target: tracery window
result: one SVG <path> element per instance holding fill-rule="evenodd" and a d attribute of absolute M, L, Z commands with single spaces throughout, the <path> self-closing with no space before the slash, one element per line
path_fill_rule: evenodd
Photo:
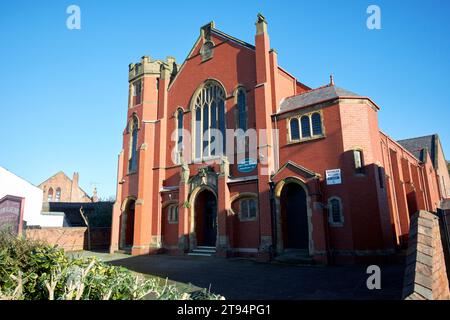
<path fill-rule="evenodd" d="M 195 159 L 199 160 L 214 156 L 222 155 L 226 144 L 225 139 L 225 100 L 226 96 L 223 87 L 215 81 L 207 81 L 198 92 L 194 100 L 194 112 L 195 116 L 194 127 L 195 136 L 194 143 L 194 151 Z M 213 134 L 214 129 L 221 132 L 221 139 L 215 140 L 219 137 Z"/>

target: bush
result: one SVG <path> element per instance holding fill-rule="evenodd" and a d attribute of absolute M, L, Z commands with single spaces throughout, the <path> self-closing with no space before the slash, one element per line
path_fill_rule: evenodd
<path fill-rule="evenodd" d="M 142 276 L 137 276 L 126 268 L 108 265 L 94 257 L 84 258 L 68 258 L 62 249 L 40 242 L 15 237 L 4 233 L 0 233 L 0 299 L 15 299 L 38 300 L 42 299 L 85 300 L 126 300 L 130 299 L 137 300 L 147 298 L 164 300 L 195 299 L 199 296 L 180 291 L 175 287 L 156 279 L 145 280 Z M 203 299 L 224 299 L 220 296 L 212 294 L 204 290 L 201 295 Z"/>

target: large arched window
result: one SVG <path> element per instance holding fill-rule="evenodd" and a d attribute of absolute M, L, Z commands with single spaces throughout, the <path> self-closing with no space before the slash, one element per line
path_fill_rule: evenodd
<path fill-rule="evenodd" d="M 138 119 L 136 115 L 133 115 L 133 117 L 130 123 L 128 132 L 130 133 L 129 153 L 128 168 L 128 172 L 132 172 L 136 171 L 137 167 L 137 151 L 138 129 L 138 125 L 139 127 Z"/>
<path fill-rule="evenodd" d="M 222 86 L 215 81 L 207 81 L 201 88 L 194 99 L 194 109 L 195 119 L 194 123 L 195 129 L 194 151 L 195 159 L 198 160 L 222 154 L 224 150 L 225 142 L 225 92 Z M 212 129 L 220 130 L 222 134 L 222 144 L 215 140 L 212 134 Z"/>

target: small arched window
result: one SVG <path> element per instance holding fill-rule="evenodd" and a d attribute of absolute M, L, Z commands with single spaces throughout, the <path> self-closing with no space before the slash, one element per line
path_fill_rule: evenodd
<path fill-rule="evenodd" d="M 240 206 L 240 210 L 239 215 L 241 220 L 252 220 L 256 219 L 257 215 L 257 198 L 245 198 L 241 200 L 240 200 L 239 204 Z"/>
<path fill-rule="evenodd" d="M 53 189 L 51 186 L 48 191 L 47 201 L 49 202 L 53 201 Z"/>
<path fill-rule="evenodd" d="M 58 202 L 60 201 L 61 197 L 61 189 L 58 187 L 56 190 L 55 197 L 55 201 Z"/>
<path fill-rule="evenodd" d="M 241 89 L 238 90 L 237 97 L 238 118 L 238 128 L 243 130 L 246 131 L 248 127 L 247 121 L 247 114 L 246 95 L 245 90 L 241 88 Z"/>
<path fill-rule="evenodd" d="M 301 120 L 301 124 L 302 138 L 307 138 L 311 137 L 311 133 L 310 120 L 308 116 L 302 116 L 300 122 Z"/>
<path fill-rule="evenodd" d="M 363 154 L 362 150 L 355 150 L 353 151 L 354 155 L 354 159 L 355 173 L 358 174 L 363 174 L 365 173 L 364 168 L 364 161 Z"/>
<path fill-rule="evenodd" d="M 328 202 L 329 218 L 329 222 L 331 225 L 338 226 L 342 226 L 344 221 L 343 220 L 342 203 L 340 199 L 340 198 L 335 197 L 331 197 Z"/>
<path fill-rule="evenodd" d="M 138 129 L 138 119 L 136 115 L 133 115 L 132 121 L 131 121 L 129 129 L 129 133 L 131 133 L 130 137 L 129 150 L 129 159 L 128 166 L 129 172 L 133 172 L 136 171 L 137 167 L 137 151 Z"/>
<path fill-rule="evenodd" d="M 311 117 L 313 136 L 320 135 L 322 135 L 322 130 L 321 115 L 318 113 L 313 113 Z"/>
<path fill-rule="evenodd" d="M 298 140 L 300 139 L 299 124 L 298 118 L 292 118 L 290 121 L 290 130 L 291 140 Z"/>
<path fill-rule="evenodd" d="M 142 83 L 141 80 L 138 80 L 133 83 L 133 91 L 134 101 L 134 105 L 140 104 L 141 102 L 142 87 Z"/>
<path fill-rule="evenodd" d="M 171 223 L 177 223 L 178 221 L 179 210 L 178 205 L 175 204 L 168 207 L 167 211 L 168 215 L 168 222 Z"/>

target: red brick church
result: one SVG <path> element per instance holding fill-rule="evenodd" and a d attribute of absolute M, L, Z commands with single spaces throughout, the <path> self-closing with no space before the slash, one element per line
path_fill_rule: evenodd
<path fill-rule="evenodd" d="M 134 255 L 162 252 L 181 254 L 212 252 L 219 256 L 250 256 L 267 259 L 291 252 L 304 255 L 320 262 L 355 262 L 390 256 L 407 244 L 410 215 L 420 209 L 436 211 L 442 199 L 450 196 L 438 181 L 446 181 L 448 191 L 450 182 L 447 171 L 439 176 L 426 146 L 420 150 L 420 158 L 382 132 L 378 126 L 378 105 L 369 98 L 335 86 L 332 76 L 328 84 L 313 90 L 278 65 L 276 51 L 271 49 L 266 19 L 258 14 L 254 46 L 217 30 L 213 22 L 203 26 L 198 38 L 183 64 L 179 66 L 171 56 L 164 61 L 144 56 L 140 62 L 129 66 L 129 102 L 123 138 L 123 148 L 119 155 L 117 197 L 114 208 L 111 251 L 124 250 Z"/>

